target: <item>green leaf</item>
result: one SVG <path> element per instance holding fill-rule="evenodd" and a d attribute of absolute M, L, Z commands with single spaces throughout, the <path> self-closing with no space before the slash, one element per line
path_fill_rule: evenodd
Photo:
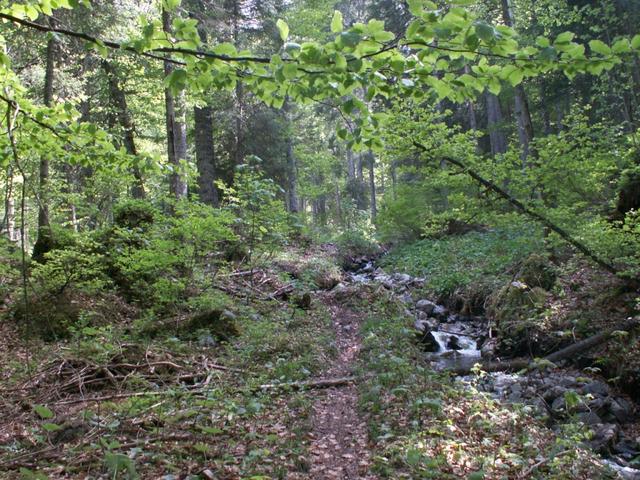
<path fill-rule="evenodd" d="M 478 37 L 479 38 L 486 43 L 492 43 L 495 39 L 495 32 L 494 28 L 490 25 L 482 21 L 478 21 L 475 25 L 475 30 Z"/>
<path fill-rule="evenodd" d="M 409 449 L 406 454 L 406 460 L 407 464 L 414 467 L 419 465 L 420 464 L 423 457 L 422 453 L 420 450 L 416 449 Z"/>
<path fill-rule="evenodd" d="M 44 423 L 42 426 L 44 430 L 48 432 L 52 432 L 57 431 L 62 429 L 63 427 L 57 424 L 53 423 Z"/>
<path fill-rule="evenodd" d="M 343 16 L 341 12 L 335 9 L 334 14 L 331 23 L 331 31 L 334 33 L 338 33 L 342 31 L 344 29 L 343 24 Z"/>
<path fill-rule="evenodd" d="M 54 417 L 55 416 L 54 412 L 45 406 L 43 405 L 36 405 L 33 407 L 35 412 L 43 419 L 50 419 Z"/>
<path fill-rule="evenodd" d="M 574 33 L 570 32 L 564 32 L 557 36 L 556 41 L 555 39 L 555 44 L 566 44 L 570 43 L 573 39 L 575 35 Z"/>
<path fill-rule="evenodd" d="M 162 3 L 164 9 L 168 11 L 173 11 L 181 4 L 181 0 L 163 0 Z"/>
<path fill-rule="evenodd" d="M 640 49 L 640 33 L 639 35 L 635 35 L 631 41 L 631 45 L 633 49 L 638 50 Z"/>
<path fill-rule="evenodd" d="M 610 47 L 600 40 L 592 40 L 589 42 L 589 46 L 593 52 L 603 55 L 603 56 L 607 56 L 611 55 L 611 51 Z"/>
<path fill-rule="evenodd" d="M 280 35 L 281 38 L 283 42 L 286 42 L 289 36 L 289 27 L 287 23 L 281 19 L 277 19 L 276 25 L 279 31 Z"/>
<path fill-rule="evenodd" d="M 285 78 L 289 80 L 294 78 L 296 77 L 298 72 L 298 68 L 297 64 L 293 63 L 288 63 L 284 65 L 283 70 L 283 74 Z"/>

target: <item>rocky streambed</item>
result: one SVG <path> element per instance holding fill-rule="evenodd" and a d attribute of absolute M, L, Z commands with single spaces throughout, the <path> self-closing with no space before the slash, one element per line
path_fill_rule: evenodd
<path fill-rule="evenodd" d="M 640 480 L 640 434 L 637 429 L 636 404 L 593 374 L 568 367 L 542 365 L 542 369 L 517 373 L 494 372 L 457 377 L 459 382 L 502 401 L 522 404 L 534 414 L 545 421 L 550 428 L 556 429 L 569 422 L 580 422 L 593 433 L 585 444 L 602 455 L 619 477 L 632 480 Z M 470 370 L 475 364 L 495 357 L 495 343 L 487 317 L 462 315 L 419 295 L 426 280 L 403 273 L 388 274 L 370 261 L 363 261 L 356 271 L 347 274 L 348 282 L 379 284 L 390 291 L 406 305 L 406 314 L 413 318 L 417 339 L 425 348 L 425 360 L 435 369 Z"/>

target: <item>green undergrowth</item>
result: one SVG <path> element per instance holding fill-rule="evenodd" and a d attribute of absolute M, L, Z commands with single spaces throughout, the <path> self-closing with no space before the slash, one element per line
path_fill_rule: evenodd
<path fill-rule="evenodd" d="M 362 373 L 374 373 L 373 377 L 360 386 L 360 405 L 363 413 L 368 419 L 370 442 L 373 446 L 373 472 L 383 478 L 439 479 L 501 479 L 514 478 L 571 479 L 612 478 L 591 453 L 579 447 L 579 442 L 584 439 L 584 429 L 571 429 L 555 434 L 523 407 L 500 404 L 487 395 L 453 380 L 448 376 L 428 369 L 410 327 L 411 321 L 400 314 L 401 308 L 389 301 L 382 300 L 375 303 L 362 327 L 363 345 L 359 362 Z"/>
<path fill-rule="evenodd" d="M 424 239 L 414 243 L 396 248 L 381 260 L 381 265 L 391 271 L 402 271 L 426 279 L 426 289 L 439 296 L 447 296 L 456 291 L 469 290 L 490 292 L 510 279 L 513 274 L 513 266 L 533 253 L 543 251 L 543 240 L 538 230 L 532 227 L 523 227 L 519 229 L 497 229 L 486 232 L 473 232 L 460 236 L 452 236 L 434 239 Z"/>

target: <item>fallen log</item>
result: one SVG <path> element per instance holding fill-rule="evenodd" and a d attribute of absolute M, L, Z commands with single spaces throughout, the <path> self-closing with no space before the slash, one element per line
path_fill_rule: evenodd
<path fill-rule="evenodd" d="M 614 332 L 621 331 L 630 331 L 640 325 L 640 319 L 636 318 L 615 327 L 611 328 L 552 353 L 542 358 L 543 361 L 554 363 L 563 360 L 569 359 L 577 355 L 585 352 L 601 344 L 606 342 L 613 336 Z M 480 363 L 480 370 L 487 372 L 496 372 L 520 370 L 535 367 L 536 361 L 528 358 L 518 358 L 510 360 L 494 362 Z M 474 368 L 465 366 L 445 370 L 458 375 L 466 375 Z"/>

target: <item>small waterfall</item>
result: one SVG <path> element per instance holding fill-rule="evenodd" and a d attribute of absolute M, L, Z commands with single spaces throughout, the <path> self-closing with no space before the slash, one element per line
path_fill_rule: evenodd
<path fill-rule="evenodd" d="M 441 331 L 433 331 L 432 333 L 439 346 L 439 353 L 443 353 L 453 351 L 462 356 L 478 358 L 481 356 L 481 352 L 477 347 L 476 341 L 470 337 L 460 335 L 456 335 Z"/>

